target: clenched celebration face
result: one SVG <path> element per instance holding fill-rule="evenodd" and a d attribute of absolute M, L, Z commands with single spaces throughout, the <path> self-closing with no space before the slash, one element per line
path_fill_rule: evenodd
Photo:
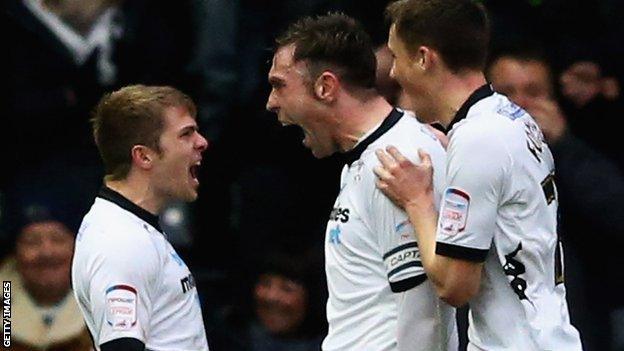
<path fill-rule="evenodd" d="M 293 58 L 295 48 L 293 44 L 279 48 L 274 56 L 268 79 L 272 87 L 266 106 L 267 110 L 277 113 L 279 122 L 283 125 L 296 125 L 302 129 L 304 134 L 303 144 L 312 151 L 313 155 L 318 158 L 326 157 L 337 151 L 338 147 L 332 136 L 332 132 L 319 112 L 323 105 L 314 95 L 306 65 L 302 60 L 295 62 Z"/>

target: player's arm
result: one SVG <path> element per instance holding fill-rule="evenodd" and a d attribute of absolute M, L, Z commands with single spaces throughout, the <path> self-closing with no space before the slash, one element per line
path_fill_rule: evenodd
<path fill-rule="evenodd" d="M 376 235 L 386 270 L 387 279 L 391 289 L 395 293 L 402 293 L 420 285 L 427 279 L 421 260 L 413 228 L 405 211 L 395 204 L 375 186 L 375 178 L 370 166 L 363 176 L 362 185 L 364 189 L 359 193 L 367 193 L 371 197 L 362 202 L 369 204 L 367 219 L 369 227 Z M 373 165 L 378 164 L 376 159 Z M 416 157 L 415 153 L 411 156 Z"/>
<path fill-rule="evenodd" d="M 436 237 L 438 217 L 432 191 L 430 198 L 416 198 L 412 201 L 405 203 L 404 207 L 414 227 L 418 242 L 423 266 L 439 297 L 446 302 L 455 307 L 464 306 L 478 291 L 481 279 L 482 263 L 470 261 L 463 259 L 448 257 L 436 254 Z"/>
<path fill-rule="evenodd" d="M 404 157 L 395 148 L 389 147 L 387 153 L 378 150 L 377 155 L 383 167 L 376 168 L 374 172 L 378 175 L 377 185 L 387 195 L 406 210 L 413 225 L 418 241 L 423 265 L 439 296 L 453 306 L 460 306 L 465 304 L 477 293 L 480 286 L 482 267 L 490 245 L 496 213 L 496 198 L 484 195 L 472 200 L 471 211 L 476 209 L 487 214 L 479 217 L 472 215 L 471 219 L 474 224 L 474 233 L 447 233 L 446 242 L 436 242 L 438 230 L 438 212 L 435 204 L 432 178 L 433 170 L 429 155 L 420 149 L 419 153 L 422 163 L 414 164 Z M 493 176 L 483 169 L 473 167 L 473 170 L 469 172 L 464 169 L 452 173 L 447 180 L 451 186 L 454 181 L 469 189 L 471 193 L 480 194 L 483 188 L 491 188 L 488 177 Z M 479 153 L 455 155 L 460 159 L 477 155 L 482 158 L 484 153 Z M 479 165 L 487 165 L 489 160 L 472 160 Z M 460 221 L 468 216 L 467 212 L 458 214 Z M 456 245 L 453 240 L 463 241 L 467 239 L 468 243 L 463 242 Z M 469 203 L 462 204 L 460 197 L 458 202 L 468 208 Z M 449 166 L 452 161 L 449 154 Z M 494 159 L 488 163 L 497 163 Z"/>
<path fill-rule="evenodd" d="M 145 351 L 145 344 L 141 341 L 137 339 L 133 338 L 120 338 L 105 343 L 99 346 L 101 351 Z"/>
<path fill-rule="evenodd" d="M 135 350 L 140 344 L 145 344 L 149 330 L 152 305 L 149 296 L 151 296 L 151 282 L 158 279 L 158 257 L 149 240 L 138 236 L 127 236 L 133 240 L 111 235 L 115 239 L 108 242 L 102 242 L 92 256 L 93 263 L 89 269 L 89 312 L 97 323 L 95 330 L 100 347 L 106 347 L 116 350 L 128 349 Z"/>

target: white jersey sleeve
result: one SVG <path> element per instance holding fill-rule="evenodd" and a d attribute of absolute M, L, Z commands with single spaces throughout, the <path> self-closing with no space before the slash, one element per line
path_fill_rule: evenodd
<path fill-rule="evenodd" d="M 437 240 L 436 253 L 445 256 L 478 262 L 484 262 L 492 242 L 495 231 L 498 205 L 502 196 L 503 185 L 511 168 L 511 159 L 503 144 L 497 142 L 495 133 L 489 133 L 489 138 L 484 137 L 488 133 L 479 133 L 471 130 L 467 126 L 453 136 L 448 148 L 446 178 L 447 185 L 441 200 L 437 230 Z"/>
<path fill-rule="evenodd" d="M 117 240 L 122 235 L 112 235 L 110 241 L 104 241 L 87 263 L 89 275 L 88 298 L 90 302 L 87 307 L 96 325 L 97 339 L 100 345 L 112 340 L 126 337 L 138 339 L 145 343 L 146 337 L 149 333 L 149 322 L 152 309 L 151 300 L 151 287 L 157 280 L 158 257 L 149 240 L 143 240 L 142 245 L 137 245 L 136 241 L 131 245 L 125 245 Z"/>

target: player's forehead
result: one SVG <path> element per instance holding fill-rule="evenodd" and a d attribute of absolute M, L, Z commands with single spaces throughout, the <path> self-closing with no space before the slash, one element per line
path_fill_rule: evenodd
<path fill-rule="evenodd" d="M 387 45 L 390 50 L 394 53 L 396 53 L 397 47 L 397 39 L 398 41 L 396 30 L 396 25 L 392 24 L 389 29 Z"/>
<path fill-rule="evenodd" d="M 535 82 L 544 84 L 548 84 L 549 74 L 548 67 L 542 62 L 535 60 L 524 60 L 520 58 L 510 57 L 505 57 L 505 56 L 496 60 L 492 66 L 491 71 L 493 78 L 503 82 L 509 81 L 510 82 L 516 81 L 531 82 Z"/>
<path fill-rule="evenodd" d="M 403 56 L 407 57 L 410 56 L 408 44 L 401 38 L 397 30 L 396 24 L 392 24 L 389 31 L 388 38 L 387 46 L 394 56 Z"/>
<path fill-rule="evenodd" d="M 290 44 L 277 49 L 273 57 L 271 68 L 269 72 L 269 80 L 274 79 L 286 79 L 295 74 L 302 75 L 305 64 L 301 61 L 295 62 L 294 58 L 295 48 L 295 44 Z"/>
<path fill-rule="evenodd" d="M 164 121 L 165 129 L 169 131 L 178 131 L 190 127 L 197 127 L 197 123 L 195 118 L 191 115 L 187 108 L 180 106 L 171 106 L 164 109 Z"/>

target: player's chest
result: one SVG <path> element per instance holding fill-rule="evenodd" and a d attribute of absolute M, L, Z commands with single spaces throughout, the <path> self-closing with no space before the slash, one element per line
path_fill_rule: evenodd
<path fill-rule="evenodd" d="M 188 296 L 195 296 L 196 281 L 185 263 L 169 243 L 167 243 L 161 248 L 162 262 L 162 269 L 160 277 L 161 281 L 159 283 L 161 286 L 160 293 L 162 298 L 171 301 L 183 301 L 188 299 Z"/>
<path fill-rule="evenodd" d="M 341 178 L 341 189 L 329 214 L 328 219 L 325 236 L 325 246 L 328 251 L 338 254 L 356 251 L 376 250 L 376 244 L 366 219 L 366 206 L 358 183 L 361 181 L 357 163 L 349 168 L 344 167 Z"/>

